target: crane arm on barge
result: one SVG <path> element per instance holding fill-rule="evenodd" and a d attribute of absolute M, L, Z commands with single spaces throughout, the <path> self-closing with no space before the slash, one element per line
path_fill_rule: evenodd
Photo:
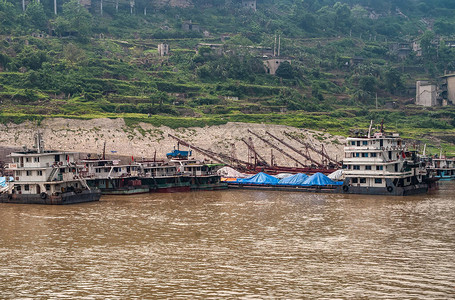
<path fill-rule="evenodd" d="M 257 134 L 248 129 L 248 132 L 252 134 L 265 143 L 281 153 L 294 161 L 298 164 L 304 167 L 308 167 L 306 166 L 298 160 L 296 159 L 291 155 L 286 152 L 280 148 L 276 146 L 267 140 L 263 138 Z"/>
<path fill-rule="evenodd" d="M 229 166 L 233 167 L 231 163 L 227 163 L 230 161 L 239 164 L 239 166 L 233 166 L 236 167 L 240 167 L 245 168 L 245 166 L 251 165 L 247 162 L 222 154 L 214 152 L 210 150 L 204 149 L 193 145 L 171 134 L 168 134 L 168 136 L 178 141 L 182 145 L 190 147 L 196 151 L 207 156 L 217 162 L 225 164 Z"/>
<path fill-rule="evenodd" d="M 278 141 L 292 150 L 305 158 L 313 163 L 319 168 L 323 168 L 323 166 L 317 161 L 308 155 L 300 151 L 289 144 L 280 139 L 268 132 L 266 132 L 267 134 L 273 138 Z"/>
<path fill-rule="evenodd" d="M 321 156 L 325 158 L 330 162 L 340 167 L 341 163 L 331 157 L 325 153 L 324 148 L 325 147 L 321 148 L 324 149 L 321 151 L 317 149 L 313 146 L 310 144 L 303 141 L 297 137 L 294 136 L 286 132 L 284 132 L 285 135 L 291 139 L 292 139 L 298 142 L 307 148 L 311 150 L 316 153 L 320 154 Z"/>
<path fill-rule="evenodd" d="M 257 158 L 259 158 L 259 162 L 264 166 L 266 167 L 270 167 L 270 166 L 264 158 L 256 151 L 252 142 L 251 137 L 250 138 L 249 142 L 242 138 L 241 140 L 245 143 L 249 150 L 250 151 L 254 154 L 256 159 L 254 164 L 257 165 Z"/>

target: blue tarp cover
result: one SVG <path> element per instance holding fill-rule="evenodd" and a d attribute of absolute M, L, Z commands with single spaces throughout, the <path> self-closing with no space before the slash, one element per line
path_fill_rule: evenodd
<path fill-rule="evenodd" d="M 280 179 L 275 178 L 275 177 L 262 172 L 259 173 L 249 178 L 237 179 L 236 183 L 251 184 L 262 184 L 266 185 L 266 184 L 270 185 L 274 185 L 278 183 Z"/>
<path fill-rule="evenodd" d="M 302 183 L 309 177 L 305 174 L 303 173 L 299 173 L 283 179 L 282 179 L 277 183 L 280 185 L 302 185 Z"/>
<path fill-rule="evenodd" d="M 315 174 L 307 178 L 302 184 L 302 185 L 309 186 L 315 186 L 334 185 L 340 185 L 343 183 L 341 182 L 336 182 L 332 180 L 325 175 L 321 173 L 315 173 Z"/>
<path fill-rule="evenodd" d="M 0 177 L 0 187 L 6 187 L 7 185 L 7 180 L 6 182 L 7 177 Z M 9 181 L 13 181 L 13 177 L 9 177 L 8 179 Z"/>

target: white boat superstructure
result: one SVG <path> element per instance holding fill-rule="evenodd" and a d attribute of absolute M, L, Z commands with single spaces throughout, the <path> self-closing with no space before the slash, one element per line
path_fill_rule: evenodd
<path fill-rule="evenodd" d="M 451 158 L 447 158 L 443 156 L 439 155 L 441 156 L 433 158 L 432 157 L 430 166 L 427 168 L 434 172 L 436 177 L 442 180 L 448 180 L 455 179 L 455 159 Z"/>
<path fill-rule="evenodd" d="M 182 174 L 188 176 L 208 176 L 217 175 L 217 171 L 225 164 L 218 164 L 208 163 L 194 159 L 185 159 L 181 160 L 177 159 L 173 159 L 169 161 L 170 164 L 174 164 L 177 168 L 177 171 Z"/>
<path fill-rule="evenodd" d="M 7 197 L 4 202 L 33 203 L 59 204 L 95 201 L 99 199 L 99 192 L 90 190 L 85 181 L 80 175 L 76 164 L 73 152 L 56 151 L 44 149 L 40 134 L 35 135 L 36 145 L 33 150 L 24 149 L 24 151 L 11 153 L 9 156 L 13 162 L 8 164 L 7 169 L 13 173 L 14 182 L 10 182 Z"/>
<path fill-rule="evenodd" d="M 343 175 L 344 183 L 342 187 L 344 193 L 386 194 L 402 195 L 417 192 L 426 191 L 428 187 L 424 181 L 426 174 L 425 168 L 408 152 L 405 144 L 398 134 L 386 135 L 382 130 L 372 135 L 347 138 L 347 142 L 344 149 L 345 155 L 343 162 Z"/>
<path fill-rule="evenodd" d="M 81 172 L 85 178 L 96 179 L 107 179 L 116 178 L 133 177 L 137 177 L 139 173 L 139 167 L 137 164 L 127 165 L 120 165 L 119 160 L 99 159 L 85 159 L 80 162 L 82 164 L 81 168 Z"/>

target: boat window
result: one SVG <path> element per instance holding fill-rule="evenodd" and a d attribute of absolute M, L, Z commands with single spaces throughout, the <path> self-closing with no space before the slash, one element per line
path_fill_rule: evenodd
<path fill-rule="evenodd" d="M 359 157 L 360 155 L 360 153 L 355 153 L 355 157 Z"/>
<path fill-rule="evenodd" d="M 358 183 L 358 178 L 352 178 L 352 183 Z"/>
<path fill-rule="evenodd" d="M 371 157 L 377 157 L 377 153 L 371 153 Z"/>
<path fill-rule="evenodd" d="M 40 162 L 39 157 L 34 157 L 34 162 L 39 162 L 39 160 Z"/>
<path fill-rule="evenodd" d="M 368 153 L 362 153 L 362 157 L 368 157 Z"/>
<path fill-rule="evenodd" d="M 26 171 L 26 176 L 32 176 L 32 171 Z"/>
<path fill-rule="evenodd" d="M 366 183 L 366 178 L 360 178 L 360 183 Z"/>
<path fill-rule="evenodd" d="M 29 185 L 27 184 L 28 185 L 24 185 L 24 189 L 25 191 L 29 191 L 30 189 Z"/>
<path fill-rule="evenodd" d="M 366 165 L 365 168 L 365 170 L 371 170 L 372 169 L 370 165 Z"/>
<path fill-rule="evenodd" d="M 355 141 L 351 141 L 351 145 L 354 146 L 355 146 Z"/>
<path fill-rule="evenodd" d="M 360 170 L 360 166 L 358 165 L 353 165 L 353 169 L 356 170 Z"/>
<path fill-rule="evenodd" d="M 376 166 L 376 170 L 383 170 L 383 166 Z"/>
<path fill-rule="evenodd" d="M 42 170 L 39 170 L 38 172 L 37 170 L 38 176 L 42 176 L 43 172 L 42 174 Z"/>
<path fill-rule="evenodd" d="M 360 146 L 360 141 L 357 141 L 357 146 Z"/>
<path fill-rule="evenodd" d="M 368 141 L 363 141 L 362 144 L 364 145 L 368 145 Z"/>
<path fill-rule="evenodd" d="M 30 162 L 30 158 L 28 157 L 26 157 L 26 162 Z"/>
<path fill-rule="evenodd" d="M 21 176 L 21 171 L 16 171 L 16 176 Z"/>
<path fill-rule="evenodd" d="M 398 172 L 398 164 L 393 165 L 395 166 L 395 172 Z"/>
<path fill-rule="evenodd" d="M 55 155 L 55 161 L 58 162 L 60 161 L 60 155 Z"/>
<path fill-rule="evenodd" d="M 382 179 L 380 178 L 375 178 L 375 183 L 377 184 L 381 184 L 382 183 Z"/>

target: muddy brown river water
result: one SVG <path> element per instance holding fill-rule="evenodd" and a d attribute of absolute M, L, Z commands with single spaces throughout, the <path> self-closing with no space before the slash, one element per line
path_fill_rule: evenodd
<path fill-rule="evenodd" d="M 51 206 L 0 204 L 0 299 L 106 299 L 178 299 L 211 298 L 276 299 L 455 299 L 455 182 L 441 182 L 439 190 L 425 195 L 406 197 L 396 197 L 294 193 L 290 192 L 234 191 L 201 192 L 128 196 L 103 196 L 100 202 L 66 206 Z"/>

